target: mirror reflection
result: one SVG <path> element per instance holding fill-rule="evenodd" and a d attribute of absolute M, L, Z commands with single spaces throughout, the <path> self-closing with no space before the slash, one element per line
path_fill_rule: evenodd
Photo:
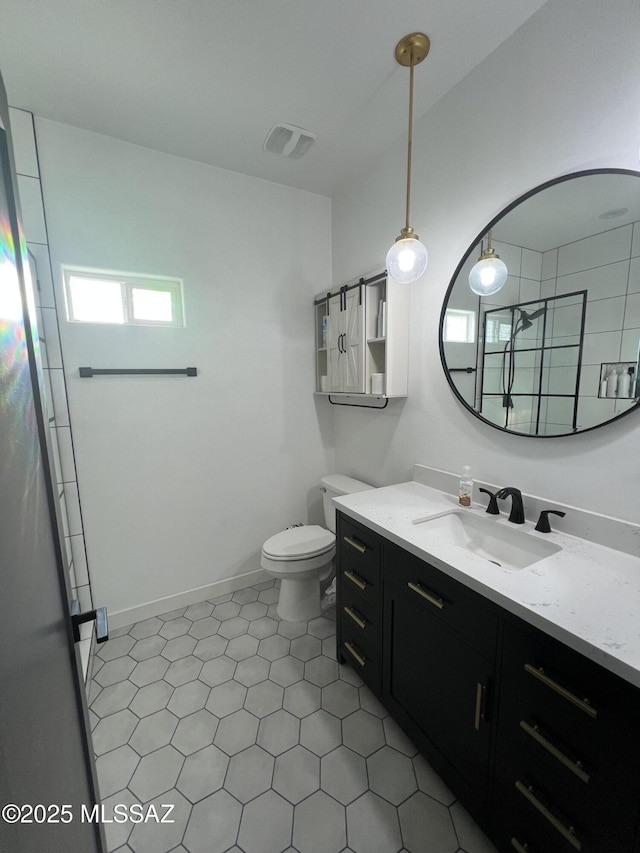
<path fill-rule="evenodd" d="M 441 318 L 440 345 L 443 366 L 453 391 L 466 406 L 489 424 L 517 434 L 546 437 L 571 434 L 597 427 L 629 412 L 639 405 L 640 287 L 640 173 L 617 170 L 601 170 L 567 176 L 538 188 L 515 202 L 493 221 L 462 258 L 447 292 Z M 507 267 L 506 283 L 496 292 L 484 296 L 470 289 L 469 275 L 485 254 L 488 232 L 491 248 Z"/>

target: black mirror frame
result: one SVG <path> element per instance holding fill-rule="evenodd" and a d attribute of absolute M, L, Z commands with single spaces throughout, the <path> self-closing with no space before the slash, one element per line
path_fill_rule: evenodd
<path fill-rule="evenodd" d="M 629 175 L 640 179 L 640 171 L 617 168 L 599 168 L 570 173 L 550 180 L 528 191 L 514 200 L 497 214 L 478 234 L 465 253 L 456 267 L 445 294 L 439 322 L 439 349 L 442 367 L 448 383 L 457 399 L 474 417 L 491 427 L 510 435 L 528 438 L 543 439 L 563 438 L 588 432 L 608 425 L 640 409 L 640 399 L 629 409 L 599 424 L 579 430 L 551 435 L 534 435 L 505 428 L 485 418 L 465 400 L 456 387 L 446 363 L 444 348 L 443 333 L 447 306 L 453 288 L 463 267 L 471 254 L 486 234 L 507 214 L 531 197 L 551 187 L 577 178 L 605 174 Z"/>

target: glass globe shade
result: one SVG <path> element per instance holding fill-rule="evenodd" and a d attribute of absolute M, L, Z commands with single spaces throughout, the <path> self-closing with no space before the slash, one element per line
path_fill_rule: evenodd
<path fill-rule="evenodd" d="M 389 275 L 397 282 L 403 284 L 412 283 L 422 276 L 426 269 L 428 262 L 428 254 L 424 245 L 415 237 L 397 240 L 389 250 L 386 257 L 386 265 Z"/>
<path fill-rule="evenodd" d="M 486 296 L 491 295 L 497 292 L 503 287 L 506 282 L 508 274 L 507 268 L 503 261 L 498 257 L 481 259 L 477 262 L 472 269 L 469 275 L 469 285 L 472 291 L 481 296 Z"/>

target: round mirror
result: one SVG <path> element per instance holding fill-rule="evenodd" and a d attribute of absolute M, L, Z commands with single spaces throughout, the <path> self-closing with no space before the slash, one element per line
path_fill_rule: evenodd
<path fill-rule="evenodd" d="M 639 359 L 640 325 L 640 172 L 612 169 L 574 173 L 544 184 L 516 200 L 486 226 L 459 263 L 446 294 L 440 322 L 440 353 L 446 376 L 456 396 L 473 414 L 493 426 L 515 434 L 539 437 L 570 435 L 597 427 L 636 410 L 640 402 Z M 497 255 L 507 268 L 506 282 L 495 292 L 480 294 L 478 260 L 490 267 Z M 470 272 L 475 268 L 472 280 L 477 292 L 470 288 Z M 489 268 L 485 276 L 487 283 L 493 274 Z"/>

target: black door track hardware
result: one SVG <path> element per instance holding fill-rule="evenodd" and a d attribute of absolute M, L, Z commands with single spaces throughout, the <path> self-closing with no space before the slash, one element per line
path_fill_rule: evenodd
<path fill-rule="evenodd" d="M 78 600 L 74 599 L 71 604 L 71 616 L 73 628 L 73 634 L 74 642 L 80 642 L 80 625 L 87 622 L 96 620 L 96 642 L 101 643 L 105 642 L 109 639 L 108 632 L 107 608 L 103 607 L 81 613 Z"/>

